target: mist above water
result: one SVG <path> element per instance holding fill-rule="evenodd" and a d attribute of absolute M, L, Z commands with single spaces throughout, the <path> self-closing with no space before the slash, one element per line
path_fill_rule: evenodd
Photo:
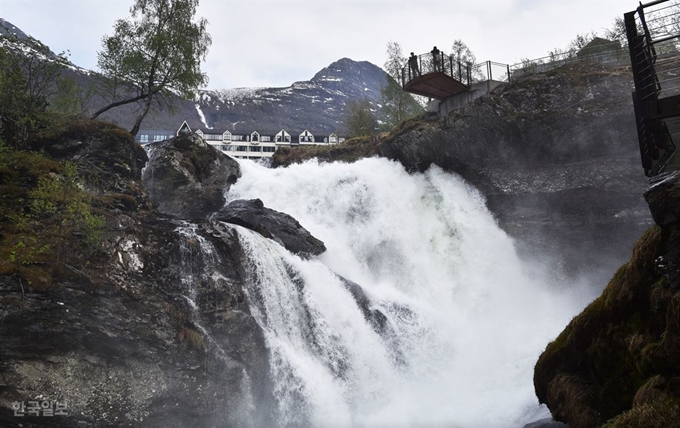
<path fill-rule="evenodd" d="M 407 174 L 398 163 L 374 158 L 350 164 L 309 162 L 282 169 L 268 169 L 250 161 L 240 161 L 243 175 L 229 191 L 229 199 L 261 198 L 267 207 L 292 215 L 329 249 L 316 260 L 305 261 L 251 231 L 239 228 L 239 236 L 249 258 L 247 294 L 255 317 L 265 333 L 277 403 L 276 418 L 281 426 L 418 427 L 522 427 L 539 409 L 532 382 L 534 364 L 545 347 L 586 303 L 571 287 L 551 284 L 517 256 L 511 239 L 499 228 L 485 206 L 483 197 L 460 178 L 434 167 L 422 174 Z M 360 285 L 371 302 L 370 309 L 383 315 L 384 324 L 379 328 L 367 318 L 337 274 Z"/>

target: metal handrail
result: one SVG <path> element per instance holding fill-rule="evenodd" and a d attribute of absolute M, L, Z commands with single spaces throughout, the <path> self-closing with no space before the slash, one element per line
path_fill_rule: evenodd
<path fill-rule="evenodd" d="M 442 73 L 463 83 L 470 84 L 470 64 L 463 64 L 459 62 L 455 62 L 453 57 L 440 51 L 433 51 L 428 53 L 417 55 L 419 56 L 412 55 L 408 60 L 406 64 L 401 70 L 402 86 L 404 86 L 410 81 L 418 77 L 432 73 Z"/>
<path fill-rule="evenodd" d="M 598 51 L 591 53 L 583 53 L 585 48 L 570 50 L 531 60 L 527 59 L 515 64 L 509 66 L 511 77 L 517 77 L 536 73 L 549 71 L 567 64 L 585 62 L 591 62 L 606 63 L 617 62 L 629 59 L 628 54 L 622 47 L 620 42 L 604 43 L 590 49 Z"/>
<path fill-rule="evenodd" d="M 433 73 L 442 73 L 460 82 L 469 86 L 476 83 L 492 80 L 501 81 L 509 81 L 510 72 L 509 65 L 491 61 L 474 64 L 468 62 L 464 63 L 456 60 L 452 55 L 448 55 L 440 51 L 434 51 L 423 54 L 411 56 L 407 61 L 405 66 L 401 69 L 401 79 L 402 87 L 404 87 L 412 80 L 421 76 Z M 502 73 L 494 73 L 493 69 L 502 69 Z"/>

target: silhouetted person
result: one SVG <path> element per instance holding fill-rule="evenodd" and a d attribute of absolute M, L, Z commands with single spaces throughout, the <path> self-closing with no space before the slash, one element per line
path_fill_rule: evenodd
<path fill-rule="evenodd" d="M 434 70 L 435 72 L 440 71 L 440 51 L 435 45 L 432 51 L 431 51 L 433 58 Z"/>
<path fill-rule="evenodd" d="M 414 78 L 421 75 L 418 65 L 418 57 L 413 54 L 415 53 L 411 52 L 411 55 L 409 59 L 409 64 L 411 71 L 411 78 Z"/>

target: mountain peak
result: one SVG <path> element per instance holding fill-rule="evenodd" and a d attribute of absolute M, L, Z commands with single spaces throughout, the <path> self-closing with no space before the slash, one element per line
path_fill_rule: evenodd
<path fill-rule="evenodd" d="M 17 27 L 8 21 L 0 17 L 0 36 L 13 36 L 20 40 L 26 40 L 30 38 L 27 35 Z"/>
<path fill-rule="evenodd" d="M 332 63 L 315 74 L 315 75 L 311 80 L 312 82 L 327 81 L 342 81 L 343 78 L 348 76 L 369 75 L 379 76 L 384 74 L 383 70 L 371 63 L 366 61 L 357 61 L 347 58 L 342 58 Z"/>

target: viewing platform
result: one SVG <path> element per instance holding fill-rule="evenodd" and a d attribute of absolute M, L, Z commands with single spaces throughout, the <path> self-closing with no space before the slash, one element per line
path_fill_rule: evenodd
<path fill-rule="evenodd" d="M 510 71 L 509 65 L 488 61 L 477 64 L 457 62 L 452 55 L 448 55 L 435 49 L 425 54 L 411 56 L 401 71 L 402 88 L 407 92 L 433 99 L 428 106 L 428 110 L 444 115 L 451 111 L 462 107 L 477 98 L 489 92 L 498 86 L 509 81 Z"/>
<path fill-rule="evenodd" d="M 677 154 L 677 147 L 680 143 L 680 55 L 678 47 L 680 40 L 680 33 L 675 23 L 680 13 L 680 7 L 677 3 L 666 0 L 661 0 L 640 5 L 636 10 L 625 14 L 624 18 L 635 87 L 633 94 L 633 100 L 642 165 L 647 176 L 652 177 L 662 172 L 680 169 L 680 158 Z"/>
<path fill-rule="evenodd" d="M 442 100 L 467 91 L 471 81 L 470 68 L 469 64 L 464 65 L 459 62 L 454 63 L 454 58 L 439 51 L 428 53 L 416 56 L 411 56 L 407 64 L 402 70 L 402 86 L 405 91 L 419 95 Z"/>

